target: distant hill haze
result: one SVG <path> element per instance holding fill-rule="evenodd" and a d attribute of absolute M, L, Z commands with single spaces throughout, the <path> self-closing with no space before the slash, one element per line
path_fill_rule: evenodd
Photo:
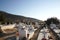
<path fill-rule="evenodd" d="M 43 21 L 36 19 L 32 18 L 19 15 L 15 15 L 2 11 L 0 11 L 0 23 L 2 23 L 2 24 L 6 22 L 9 23 L 13 23 L 17 22 L 17 20 L 20 22 L 30 23 L 29 22 L 31 23 L 31 21 L 34 25 L 35 22 L 39 22 L 39 23 Z"/>

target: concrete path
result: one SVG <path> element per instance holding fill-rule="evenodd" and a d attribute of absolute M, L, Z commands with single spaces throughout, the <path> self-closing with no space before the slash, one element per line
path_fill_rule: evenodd
<path fill-rule="evenodd" d="M 33 37 L 29 40 L 37 40 L 40 30 L 44 27 L 41 27 L 39 28 L 35 31 Z"/>
<path fill-rule="evenodd" d="M 45 31 L 45 38 L 48 40 L 48 36 L 50 36 L 50 34 L 47 30 L 49 29 L 44 29 L 46 30 L 42 29 L 40 32 L 37 40 L 42 40 L 43 37 L 44 39 L 44 34 L 43 34 Z"/>

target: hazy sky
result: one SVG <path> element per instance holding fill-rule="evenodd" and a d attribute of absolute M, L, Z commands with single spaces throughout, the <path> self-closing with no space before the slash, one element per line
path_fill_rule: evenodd
<path fill-rule="evenodd" d="M 34 18 L 42 20 L 45 20 L 50 17 L 56 17 L 60 19 L 60 0 L 0 0 L 0 10 L 5 11 L 12 14 L 21 15 Z"/>

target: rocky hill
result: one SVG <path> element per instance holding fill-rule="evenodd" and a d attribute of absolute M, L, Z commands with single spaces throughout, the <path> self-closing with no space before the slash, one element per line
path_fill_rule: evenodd
<path fill-rule="evenodd" d="M 32 18 L 19 15 L 15 15 L 2 11 L 0 11 L 0 23 L 11 22 L 9 23 L 16 22 L 18 20 L 19 22 L 23 21 L 21 22 L 40 22 L 42 21 L 34 18 Z"/>

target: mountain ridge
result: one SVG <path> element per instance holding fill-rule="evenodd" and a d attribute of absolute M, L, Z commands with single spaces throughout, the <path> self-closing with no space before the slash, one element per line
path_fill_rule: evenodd
<path fill-rule="evenodd" d="M 19 15 L 10 14 L 10 13 L 4 11 L 0 11 L 0 23 L 3 19 L 5 22 L 10 22 L 7 20 L 10 20 L 12 22 L 16 22 L 16 20 L 22 21 L 26 20 L 25 21 L 37 22 L 42 21 L 34 18 L 28 17 L 27 17 Z"/>

